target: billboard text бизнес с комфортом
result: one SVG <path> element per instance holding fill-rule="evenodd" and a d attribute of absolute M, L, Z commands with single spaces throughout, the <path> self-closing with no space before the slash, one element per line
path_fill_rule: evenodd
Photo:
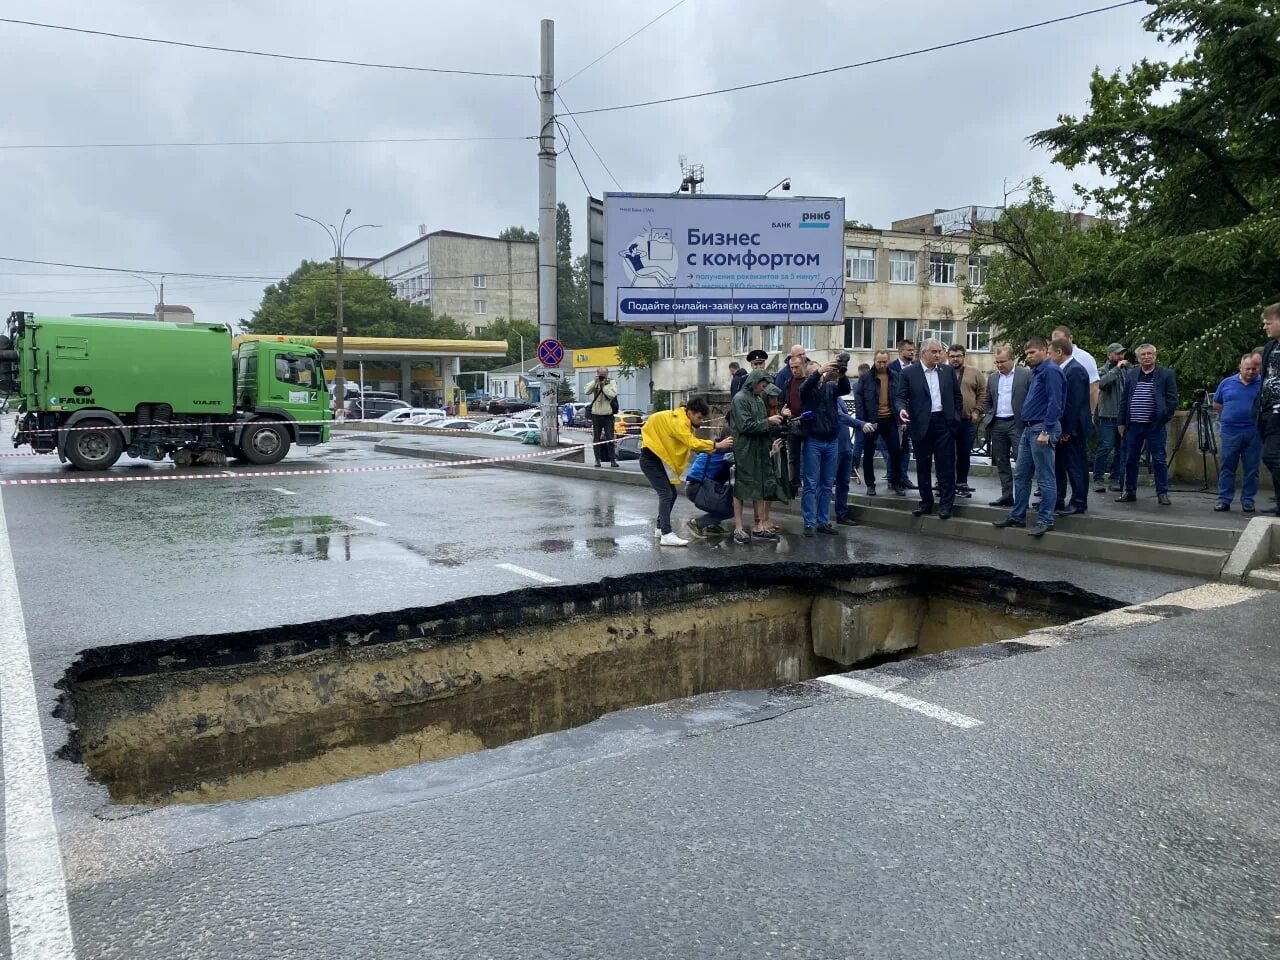
<path fill-rule="evenodd" d="M 843 322 L 844 266 L 844 200 L 827 198 L 771 198 L 605 194 L 606 320 L 626 325 L 767 324 L 834 324 Z"/>

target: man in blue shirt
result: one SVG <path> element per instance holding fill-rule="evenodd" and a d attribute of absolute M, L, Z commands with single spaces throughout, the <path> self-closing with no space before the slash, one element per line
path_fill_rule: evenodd
<path fill-rule="evenodd" d="M 1261 390 L 1261 382 L 1258 378 L 1260 358 L 1250 353 L 1242 356 L 1238 373 L 1222 380 L 1212 398 L 1213 408 L 1220 413 L 1221 461 L 1218 489 L 1218 501 L 1214 508 L 1218 512 L 1229 511 L 1234 495 L 1237 466 L 1243 460 L 1244 475 L 1241 491 L 1241 507 L 1244 512 L 1251 513 L 1256 509 L 1254 502 L 1258 487 L 1262 441 L 1254 420 L 1254 406 Z"/>
<path fill-rule="evenodd" d="M 1065 380 L 1062 370 L 1049 357 L 1049 344 L 1045 339 L 1036 337 L 1027 341 L 1024 352 L 1027 363 L 1032 369 L 1032 381 L 1020 413 L 1024 427 L 1019 443 L 1014 476 L 1014 504 L 1007 519 L 992 522 L 996 528 L 1025 527 L 1030 502 L 1033 479 L 1041 489 L 1041 500 L 1036 524 L 1028 531 L 1028 535 L 1039 538 L 1053 528 L 1057 495 L 1055 468 L 1055 449 L 1061 436 L 1061 422 L 1065 398 Z"/>

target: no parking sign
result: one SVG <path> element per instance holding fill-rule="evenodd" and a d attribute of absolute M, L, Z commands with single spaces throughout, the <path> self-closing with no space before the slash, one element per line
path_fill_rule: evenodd
<path fill-rule="evenodd" d="M 544 367 L 554 368 L 559 366 L 564 359 L 565 351 L 563 344 L 557 339 L 546 339 L 539 342 L 537 352 L 539 361 Z"/>

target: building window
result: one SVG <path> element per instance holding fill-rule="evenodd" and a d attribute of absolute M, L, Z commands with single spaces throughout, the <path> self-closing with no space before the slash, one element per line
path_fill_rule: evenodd
<path fill-rule="evenodd" d="M 887 323 L 887 336 L 885 346 L 892 351 L 896 352 L 898 342 L 903 339 L 910 339 L 915 340 L 916 323 L 915 319 L 895 320 L 891 319 Z"/>
<path fill-rule="evenodd" d="M 473 287 L 479 289 L 487 288 L 487 276 L 481 275 L 475 275 L 473 278 Z"/>
<path fill-rule="evenodd" d="M 752 333 L 753 328 L 749 327 L 733 327 L 734 345 L 734 354 L 744 354 L 752 349 L 753 338 Z"/>
<path fill-rule="evenodd" d="M 968 259 L 968 281 L 970 286 L 981 287 L 985 284 L 991 260 L 990 256 L 984 255 L 970 255 Z"/>
<path fill-rule="evenodd" d="M 930 283 L 942 285 L 955 285 L 956 279 L 956 258 L 953 254 L 931 253 L 929 257 L 929 271 Z"/>
<path fill-rule="evenodd" d="M 915 253 L 910 251 L 899 251 L 891 250 L 889 253 L 890 283 L 905 284 L 915 283 L 917 279 L 917 258 Z"/>
<path fill-rule="evenodd" d="M 866 317 L 846 317 L 844 321 L 844 348 L 854 350 L 871 350 L 873 346 L 873 333 L 874 319 Z"/>
<path fill-rule="evenodd" d="M 802 346 L 807 350 L 816 350 L 816 327 L 812 325 L 802 325 L 794 328 L 796 335 L 796 342 Z"/>
<path fill-rule="evenodd" d="M 929 322 L 929 326 L 922 331 L 921 342 L 928 339 L 937 339 L 943 344 L 944 348 L 948 348 L 955 343 L 955 322 L 951 320 L 934 320 Z"/>
<path fill-rule="evenodd" d="M 487 301 L 483 299 L 477 299 L 473 301 L 474 309 L 474 314 L 481 315 L 487 314 Z"/>
<path fill-rule="evenodd" d="M 875 278 L 875 250 L 871 248 L 846 248 L 846 280 L 858 282 L 873 282 Z"/>
<path fill-rule="evenodd" d="M 990 322 L 969 321 L 966 325 L 966 349 L 970 352 L 990 352 L 992 336 Z"/>
<path fill-rule="evenodd" d="M 715 328 L 711 328 L 708 332 L 709 359 L 715 361 L 718 357 L 718 332 Z"/>
<path fill-rule="evenodd" d="M 771 353 L 777 352 L 782 349 L 782 328 L 774 326 L 761 327 L 761 349 Z"/>
<path fill-rule="evenodd" d="M 698 333 L 695 329 L 694 331 L 685 331 L 680 334 L 681 348 L 681 355 L 685 358 L 690 358 L 698 356 L 698 345 L 697 343 Z"/>
<path fill-rule="evenodd" d="M 673 359 L 674 355 L 674 337 L 670 334 L 659 334 L 655 336 L 658 344 L 658 356 L 660 360 L 666 360 Z"/>

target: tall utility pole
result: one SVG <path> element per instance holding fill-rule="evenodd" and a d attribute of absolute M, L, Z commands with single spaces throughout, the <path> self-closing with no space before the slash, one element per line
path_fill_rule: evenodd
<path fill-rule="evenodd" d="M 556 219 L 557 207 L 556 180 L 556 123 L 554 107 L 554 20 L 544 19 L 541 23 L 539 93 L 540 115 L 538 163 L 539 205 L 539 331 L 541 340 L 557 338 L 558 301 L 557 296 Z M 544 377 L 541 393 L 541 441 L 543 446 L 552 447 L 559 445 L 558 419 L 556 412 L 556 380 Z"/>
<path fill-rule="evenodd" d="M 710 389 L 711 378 L 710 357 L 711 338 L 713 334 L 711 328 L 704 323 L 699 323 L 696 328 L 697 340 L 696 391 L 704 396 Z M 680 159 L 682 178 L 679 192 L 695 196 L 699 187 L 705 180 L 703 164 L 689 164 L 683 155 Z"/>
<path fill-rule="evenodd" d="M 361 228 L 381 226 L 376 224 L 361 224 L 346 232 L 344 223 L 352 208 L 347 208 L 339 225 L 326 224 L 319 220 L 299 213 L 294 215 L 319 225 L 333 242 L 336 280 L 336 319 L 335 372 L 333 381 L 334 417 L 340 420 L 345 409 L 344 356 L 344 299 L 343 278 L 345 251 L 345 242 Z M 361 408 L 363 418 L 363 398 Z"/>

